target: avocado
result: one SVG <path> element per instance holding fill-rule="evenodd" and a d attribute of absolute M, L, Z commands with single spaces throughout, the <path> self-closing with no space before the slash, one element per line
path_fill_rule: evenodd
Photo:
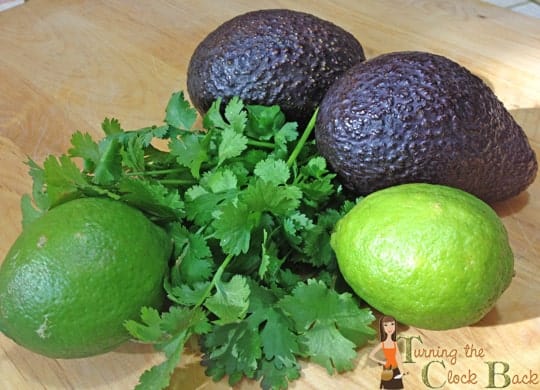
<path fill-rule="evenodd" d="M 459 64 L 443 56 L 432 53 L 415 51 L 384 53 L 352 67 L 328 90 L 321 103 L 315 129 L 315 139 L 319 150 L 341 179 L 344 186 L 357 194 L 364 195 L 386 187 L 409 182 L 425 182 L 456 187 L 473 194 L 487 202 L 500 201 L 514 196 L 523 191 L 534 181 L 538 168 L 536 156 L 524 132 L 494 93 L 481 79 Z"/>
<path fill-rule="evenodd" d="M 365 60 L 363 48 L 354 36 L 337 25 L 307 13 L 284 9 L 265 9 L 242 14 L 223 23 L 208 35 L 196 48 L 189 62 L 187 76 L 187 89 L 191 102 L 198 111 L 204 114 L 210 107 L 213 101 L 221 97 L 224 104 L 234 96 L 239 96 L 246 104 L 279 105 L 288 121 L 295 121 L 303 126 L 308 122 L 329 86 L 346 70 L 356 63 Z"/>

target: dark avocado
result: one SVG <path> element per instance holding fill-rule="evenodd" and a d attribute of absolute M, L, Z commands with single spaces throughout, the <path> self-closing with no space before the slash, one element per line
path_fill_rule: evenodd
<path fill-rule="evenodd" d="M 279 105 L 289 121 L 297 121 L 301 126 L 306 124 L 328 88 L 342 73 L 356 63 L 365 60 L 363 48 L 353 35 L 332 23 L 310 14 L 284 9 L 269 9 L 245 13 L 225 22 L 207 36 L 197 47 L 190 60 L 187 76 L 187 89 L 192 103 L 201 113 L 205 113 L 216 98 L 222 97 L 224 102 L 234 96 L 240 96 L 246 104 Z"/>
<path fill-rule="evenodd" d="M 396 52 L 384 54 L 356 65 L 343 75 L 328 91 L 321 103 L 315 130 L 315 137 L 319 150 L 342 180 L 344 185 L 358 194 L 366 194 L 389 186 L 410 182 L 426 182 L 447 185 L 463 189 L 488 202 L 503 200 L 522 192 L 534 181 L 538 168 L 536 157 L 524 132 L 488 86 L 479 78 L 457 63 L 442 56 L 424 52 Z"/>

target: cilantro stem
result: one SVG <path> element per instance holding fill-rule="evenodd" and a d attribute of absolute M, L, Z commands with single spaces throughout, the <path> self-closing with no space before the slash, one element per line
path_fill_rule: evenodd
<path fill-rule="evenodd" d="M 247 144 L 253 146 L 265 148 L 270 149 L 274 149 L 276 145 L 270 142 L 259 141 L 249 138 Z"/>
<path fill-rule="evenodd" d="M 222 275 L 224 271 L 233 258 L 233 254 L 228 254 L 227 256 L 219 267 L 214 275 L 210 284 L 209 284 L 200 300 L 199 300 L 195 306 L 196 307 L 200 307 L 208 297 L 214 287 L 221 278 Z"/>
<path fill-rule="evenodd" d="M 309 137 L 315 126 L 317 114 L 318 114 L 319 108 L 317 108 L 314 113 L 306 127 L 306 128 L 302 135 L 300 139 L 291 153 L 286 163 L 289 168 L 293 165 Z"/>
<path fill-rule="evenodd" d="M 197 183 L 199 182 L 195 180 L 183 179 L 158 179 L 159 183 L 163 184 L 178 185 L 192 185 Z"/>
<path fill-rule="evenodd" d="M 186 172 L 186 168 L 182 167 L 183 168 L 176 168 L 153 170 L 143 171 L 127 172 L 125 176 L 155 176 L 166 175 L 171 174 L 182 173 Z M 199 181 L 192 179 L 157 179 L 162 184 L 185 185 L 190 185 L 195 184 Z"/>
<path fill-rule="evenodd" d="M 177 173 L 185 172 L 187 168 L 181 167 L 183 168 L 174 168 L 168 169 L 152 170 L 144 171 L 128 172 L 127 171 L 126 176 L 146 176 L 161 175 Z"/>

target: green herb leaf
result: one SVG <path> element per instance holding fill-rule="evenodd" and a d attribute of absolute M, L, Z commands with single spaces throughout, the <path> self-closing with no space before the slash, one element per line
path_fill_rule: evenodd
<path fill-rule="evenodd" d="M 250 326 L 249 321 L 242 321 L 238 323 L 231 323 L 220 326 L 216 326 L 212 332 L 207 334 L 203 339 L 203 349 L 206 353 L 203 357 L 203 363 L 208 367 L 206 373 L 216 381 L 222 379 L 225 375 L 229 376 L 229 383 L 232 387 L 239 382 L 243 376 L 250 378 L 254 378 L 258 368 L 258 362 L 262 355 L 261 342 L 260 335 L 257 329 Z"/>
<path fill-rule="evenodd" d="M 300 378 L 300 373 L 301 367 L 296 361 L 292 367 L 285 366 L 278 368 L 271 362 L 262 359 L 262 363 L 257 373 L 257 378 L 261 377 L 261 388 L 265 390 L 284 390 L 288 388 L 288 383 Z"/>
<path fill-rule="evenodd" d="M 330 238 L 335 225 L 342 215 L 337 211 L 330 208 L 318 215 L 316 224 L 309 226 L 307 230 L 304 233 L 304 251 L 305 255 L 304 259 L 315 266 L 324 266 L 328 268 L 335 267 L 335 263 L 336 261 L 334 252 L 330 244 Z"/>
<path fill-rule="evenodd" d="M 105 118 L 101 126 L 106 135 L 113 135 L 121 133 L 124 131 L 121 126 L 119 121 L 115 118 Z"/>
<path fill-rule="evenodd" d="M 142 324 L 133 320 L 129 320 L 124 323 L 124 325 L 130 334 L 135 338 L 143 342 L 152 343 L 160 343 L 164 342 L 163 331 L 161 328 L 161 320 L 160 313 L 155 308 L 145 307 L 141 307 L 141 318 Z"/>
<path fill-rule="evenodd" d="M 127 141 L 121 145 L 120 152 L 122 165 L 127 168 L 137 172 L 144 171 L 145 169 L 145 155 L 146 141 L 144 136 L 136 136 L 134 137 L 129 137 Z"/>
<path fill-rule="evenodd" d="M 155 181 L 150 181 L 143 179 L 139 179 L 128 177 L 124 177 L 118 184 L 118 189 L 121 195 L 121 199 L 135 207 L 143 210 L 149 215 L 163 219 L 179 219 L 183 217 L 184 213 L 184 204 L 180 197 L 177 190 L 170 189 Z"/>
<path fill-rule="evenodd" d="M 221 114 L 222 99 L 218 98 L 213 102 L 203 118 L 203 127 L 207 129 L 217 128 L 222 130 L 226 128 L 228 125 L 224 119 Z"/>
<path fill-rule="evenodd" d="M 171 154 L 176 157 L 177 162 L 182 166 L 190 168 L 192 176 L 199 179 L 200 173 L 201 165 L 210 159 L 208 148 L 210 143 L 210 137 L 204 134 L 193 132 L 182 132 L 179 138 L 175 138 L 170 141 L 169 146 Z"/>
<path fill-rule="evenodd" d="M 62 155 L 58 159 L 54 156 L 50 156 L 45 160 L 43 165 L 44 173 L 43 179 L 46 184 L 46 191 L 49 205 L 53 206 L 78 197 L 81 193 L 81 189 L 87 186 L 88 183 L 74 162 L 66 155 Z"/>
<path fill-rule="evenodd" d="M 132 320 L 126 321 L 125 326 L 130 334 L 142 341 L 154 343 L 157 349 L 164 352 L 166 360 L 143 373 L 136 388 L 146 390 L 164 389 L 169 385 L 171 374 L 180 362 L 182 351 L 187 340 L 194 334 L 203 334 L 208 332 L 210 328 L 206 316 L 200 308 L 191 309 L 176 307 L 172 307 L 169 312 L 165 312 L 160 316 L 156 309 L 143 307 L 141 313 L 142 324 Z"/>
<path fill-rule="evenodd" d="M 186 227 L 178 223 L 173 223 L 170 230 L 174 243 L 174 254 L 176 259 L 175 264 L 171 270 L 171 276 L 175 285 L 194 285 L 195 283 L 205 281 L 209 279 L 215 267 L 211 258 L 212 254 L 205 238 L 199 234 L 190 232 Z"/>
<path fill-rule="evenodd" d="M 174 92 L 171 97 L 166 108 L 166 113 L 165 122 L 171 125 L 179 128 L 188 130 L 192 128 L 196 120 L 197 116 L 196 110 L 190 106 L 189 102 L 185 98 L 183 92 Z"/>
<path fill-rule="evenodd" d="M 355 348 L 371 339 L 375 334 L 374 330 L 368 326 L 374 319 L 369 310 L 359 308 L 357 303 L 349 293 L 339 294 L 335 291 L 330 289 L 322 282 L 311 279 L 295 288 L 292 295 L 283 298 L 280 302 L 280 306 L 294 321 L 296 331 L 302 335 L 301 343 L 303 352 L 307 354 L 313 361 L 325 367 L 330 374 L 352 369 L 354 359 L 356 355 Z M 314 304 L 308 306 L 304 302 L 311 302 Z M 350 331 L 353 324 L 354 331 Z"/>
<path fill-rule="evenodd" d="M 275 105 L 273 106 L 247 105 L 246 107 L 248 114 L 248 118 L 246 134 L 251 137 L 263 140 L 270 140 L 285 122 L 285 117 L 279 106 Z"/>
<path fill-rule="evenodd" d="M 200 302 L 206 299 L 208 289 L 212 286 L 209 280 L 204 282 L 196 282 L 192 285 L 184 284 L 171 285 L 169 282 L 165 282 L 165 288 L 168 297 L 171 301 L 183 306 L 196 306 Z"/>
<path fill-rule="evenodd" d="M 212 192 L 216 194 L 237 189 L 238 182 L 237 177 L 230 169 L 220 169 L 207 172 L 203 176 L 200 181 L 200 185 Z"/>
<path fill-rule="evenodd" d="M 34 202 L 38 209 L 42 212 L 46 210 L 50 207 L 50 202 L 48 194 L 47 195 L 45 172 L 44 168 L 40 167 L 37 163 L 30 159 L 26 163 L 29 167 L 29 174 L 32 179 L 32 198 Z"/>
<path fill-rule="evenodd" d="M 285 162 L 281 159 L 275 160 L 272 158 L 268 158 L 261 161 L 256 165 L 254 170 L 254 174 L 266 182 L 277 185 L 286 183 L 290 176 L 289 168 Z"/>
<path fill-rule="evenodd" d="M 212 224 L 215 230 L 214 236 L 219 240 L 224 253 L 229 254 L 237 255 L 248 252 L 251 236 L 251 232 L 253 228 L 257 223 L 257 214 L 250 211 L 245 203 L 236 204 L 230 202 L 219 208 L 219 213 L 215 213 L 215 219 Z"/>
<path fill-rule="evenodd" d="M 234 275 L 231 280 L 227 282 L 219 281 L 216 284 L 216 291 L 211 297 L 207 298 L 204 304 L 208 309 L 219 318 L 214 321 L 216 324 L 223 325 L 243 319 L 248 309 L 250 290 L 244 277 L 239 275 Z"/>
<path fill-rule="evenodd" d="M 211 328 L 206 315 L 200 307 L 193 308 L 189 308 L 174 306 L 172 306 L 169 311 L 162 314 L 162 319 L 160 327 L 163 331 L 170 335 L 176 335 L 186 332 L 199 335 L 208 333 Z M 168 342 L 159 346 L 160 349 L 166 350 Z"/>
<path fill-rule="evenodd" d="M 174 370 L 178 365 L 181 359 L 182 352 L 185 344 L 190 335 L 189 333 L 185 332 L 178 335 L 171 341 L 169 346 L 170 352 L 166 356 L 166 360 L 159 364 L 144 372 L 139 379 L 139 383 L 135 386 L 135 390 L 148 390 L 165 389 L 170 383 L 171 376 Z"/>
<path fill-rule="evenodd" d="M 73 134 L 71 140 L 72 148 L 68 149 L 68 154 L 72 157 L 79 157 L 83 159 L 84 163 L 85 170 L 89 172 L 93 172 L 100 159 L 100 153 L 98 144 L 94 142 L 90 134 L 78 131 Z"/>
<path fill-rule="evenodd" d="M 24 194 L 21 198 L 22 225 L 23 229 L 24 229 L 40 217 L 43 213 L 42 211 L 38 210 L 33 206 L 32 202 L 32 198 L 28 194 Z"/>
<path fill-rule="evenodd" d="M 119 179 L 122 175 L 122 158 L 120 154 L 121 145 L 117 138 L 104 138 L 99 144 L 99 159 L 96 164 L 95 168 L 93 181 L 95 184 L 106 185 L 110 184 Z"/>
<path fill-rule="evenodd" d="M 294 328 L 290 320 L 282 312 L 275 309 L 267 310 L 266 324 L 261 332 L 264 356 L 268 361 L 272 361 L 276 368 L 281 369 L 285 367 L 292 367 L 296 366 L 296 356 L 300 355 L 300 347 L 297 336 L 293 331 Z"/>
<path fill-rule="evenodd" d="M 227 160 L 239 156 L 247 148 L 248 140 L 244 135 L 240 134 L 231 128 L 226 128 L 222 133 L 222 139 L 218 149 L 218 154 L 219 160 L 218 165 L 220 165 Z"/>
<path fill-rule="evenodd" d="M 244 201 L 250 210 L 261 212 L 270 212 L 276 215 L 291 215 L 299 206 L 302 193 L 298 187 L 292 185 L 282 186 L 276 186 L 270 182 L 266 182 L 261 179 L 256 179 L 244 192 Z"/>
<path fill-rule="evenodd" d="M 238 133 L 243 133 L 246 125 L 247 119 L 247 114 L 244 109 L 244 105 L 242 101 L 239 97 L 233 97 L 225 107 L 225 117 L 227 120 L 231 129 Z"/>

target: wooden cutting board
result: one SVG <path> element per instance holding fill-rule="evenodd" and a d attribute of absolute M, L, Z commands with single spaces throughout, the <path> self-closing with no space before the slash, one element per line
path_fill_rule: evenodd
<path fill-rule="evenodd" d="M 24 161 L 29 157 L 41 163 L 47 155 L 65 153 L 72 132 L 82 129 L 98 136 L 101 120 L 107 116 L 118 117 L 126 128 L 136 128 L 162 121 L 164 105 L 173 91 L 185 88 L 187 63 L 197 43 L 219 24 L 236 15 L 255 8 L 284 7 L 306 11 L 330 20 L 352 32 L 362 43 L 369 58 L 384 52 L 403 50 L 425 50 L 445 55 L 461 63 L 487 81 L 525 130 L 540 156 L 540 21 L 476 1 L 388 1 L 380 0 L 315 2 L 285 0 L 233 1 L 167 0 L 139 2 L 114 0 L 104 1 L 32 0 L 21 6 L 0 13 L 0 217 L 0 260 L 21 231 L 19 201 L 21 195 L 30 191 L 31 184 Z M 429 331 L 402 326 L 397 329 L 401 337 L 399 344 L 409 374 L 404 379 L 405 389 L 425 389 L 442 385 L 446 389 L 476 389 L 483 388 L 540 389 L 540 186 L 537 179 L 525 193 L 494 206 L 507 227 L 516 258 L 516 276 L 494 309 L 477 325 L 449 331 Z M 148 346 L 130 343 L 106 355 L 76 360 L 54 360 L 31 353 L 0 334 L 0 389 L 32 390 L 37 389 L 132 389 L 144 370 L 161 361 L 161 357 Z M 355 370 L 341 375 L 330 376 L 320 367 L 305 361 L 302 377 L 290 387 L 297 389 L 377 389 L 380 368 L 367 359 L 371 346 L 359 350 Z M 214 383 L 204 376 L 196 349 L 188 349 L 173 378 L 171 389 L 226 389 L 226 382 Z M 258 388 L 258 383 L 245 381 L 238 388 Z"/>

